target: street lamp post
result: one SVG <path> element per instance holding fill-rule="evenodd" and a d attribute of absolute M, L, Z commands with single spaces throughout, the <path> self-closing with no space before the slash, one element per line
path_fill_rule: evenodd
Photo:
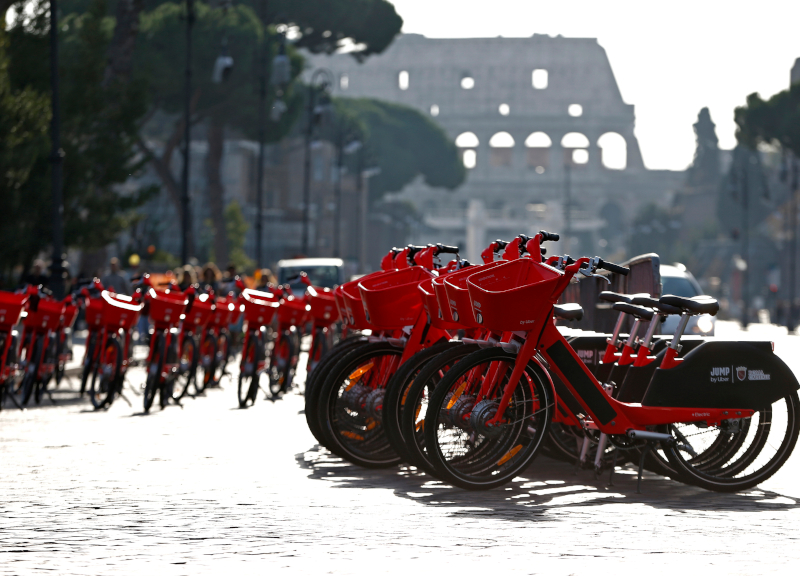
<path fill-rule="evenodd" d="M 53 249 L 51 271 L 50 287 L 56 298 L 62 298 L 64 294 L 63 273 L 63 188 L 62 184 L 63 154 L 60 144 L 60 117 L 59 94 L 57 0 L 50 0 L 50 63 L 51 85 L 51 106 L 52 110 L 51 127 L 51 153 L 50 157 L 51 167 L 52 209 L 52 245 Z"/>
<path fill-rule="evenodd" d="M 366 273 L 367 261 L 367 240 L 366 242 L 367 226 L 368 196 L 368 186 L 364 186 L 364 181 L 373 176 L 380 174 L 381 169 L 378 167 L 363 170 L 363 153 L 359 155 L 359 165 L 357 181 L 357 194 L 359 198 L 359 228 L 358 235 L 359 257 L 359 273 L 362 274 Z"/>
<path fill-rule="evenodd" d="M 266 75 L 267 59 L 269 48 L 267 27 L 265 22 L 267 17 L 266 2 L 262 0 L 262 21 L 264 29 L 265 39 L 261 56 L 259 80 L 259 100 L 258 123 L 259 145 L 256 191 L 256 223 L 255 256 L 256 264 L 259 269 L 263 267 L 262 243 L 263 231 L 263 203 L 266 130 L 266 117 L 267 83 Z M 291 73 L 289 60 L 286 52 L 285 35 L 282 34 L 278 53 L 273 60 L 271 84 L 283 86 L 289 82 Z M 278 120 L 283 111 L 283 107 L 276 105 L 283 102 L 278 100 L 274 109 L 273 120 Z M 279 96 L 283 92 L 279 90 Z"/>
<path fill-rule="evenodd" d="M 309 85 L 309 90 L 307 100 L 307 124 L 305 134 L 305 147 L 304 170 L 303 195 L 302 250 L 303 255 L 308 255 L 309 247 L 310 188 L 311 146 L 315 126 L 321 119 L 324 108 L 328 105 L 327 101 L 316 104 L 317 91 L 321 92 L 326 96 L 327 91 L 333 82 L 333 74 L 325 68 L 319 68 L 313 72 Z M 317 87 L 317 81 L 321 76 L 325 76 L 321 84 Z"/>
<path fill-rule="evenodd" d="M 334 198 L 335 208 L 333 240 L 333 253 L 334 257 L 341 257 L 341 250 L 340 246 L 341 236 L 341 216 L 342 194 L 341 187 L 344 168 L 344 155 L 353 153 L 359 150 L 363 146 L 359 140 L 352 140 L 345 145 L 347 134 L 341 126 L 336 140 L 337 152 L 337 171 L 334 190 Z M 361 178 L 358 174 L 357 180 Z"/>
<path fill-rule="evenodd" d="M 181 215 L 182 227 L 181 260 L 184 265 L 189 261 L 189 246 L 191 233 L 189 183 L 190 165 L 191 108 L 192 70 L 191 64 L 192 50 L 192 29 L 195 21 L 194 0 L 186 0 L 187 13 L 186 18 L 186 54 L 184 108 L 184 131 L 183 154 L 183 163 L 181 185 Z"/>

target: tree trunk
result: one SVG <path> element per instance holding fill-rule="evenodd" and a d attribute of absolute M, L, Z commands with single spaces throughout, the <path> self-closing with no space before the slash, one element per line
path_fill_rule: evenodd
<path fill-rule="evenodd" d="M 113 36 L 107 51 L 107 64 L 104 72 L 103 85 L 107 86 L 116 81 L 127 83 L 130 78 L 132 70 L 132 61 L 136 38 L 139 30 L 139 17 L 144 5 L 144 0 L 118 0 L 116 8 L 116 23 Z"/>
<path fill-rule="evenodd" d="M 224 189 L 221 174 L 221 166 L 224 149 L 224 125 L 219 117 L 211 116 L 208 131 L 208 153 L 205 166 L 207 175 L 209 207 L 214 231 L 214 237 L 213 246 L 215 259 L 220 267 L 227 265 L 229 256 L 227 230 L 224 212 L 225 207 L 224 200 Z"/>

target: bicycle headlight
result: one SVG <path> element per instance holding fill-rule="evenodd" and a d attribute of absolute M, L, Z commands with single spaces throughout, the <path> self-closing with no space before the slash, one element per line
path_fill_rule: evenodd
<path fill-rule="evenodd" d="M 711 316 L 707 315 L 703 315 L 698 318 L 697 323 L 697 327 L 699 331 L 705 334 L 709 333 L 714 329 L 714 324 Z"/>

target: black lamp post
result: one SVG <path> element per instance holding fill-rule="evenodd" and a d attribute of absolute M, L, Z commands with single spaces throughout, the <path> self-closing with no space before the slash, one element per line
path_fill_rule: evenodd
<path fill-rule="evenodd" d="M 259 269 L 263 267 L 263 253 L 262 249 L 263 227 L 263 206 L 266 123 L 267 82 L 266 78 L 267 58 L 269 50 L 269 38 L 266 23 L 266 2 L 262 2 L 262 21 L 264 25 L 265 40 L 261 56 L 259 80 L 259 104 L 258 119 L 259 149 L 257 171 L 256 204 L 256 223 L 255 256 L 256 264 Z M 279 87 L 277 94 L 278 98 L 273 108 L 271 116 L 272 121 L 278 121 L 286 107 L 284 103 L 279 99 L 282 94 L 282 89 L 291 79 L 290 61 L 286 53 L 285 34 L 281 33 L 280 42 L 277 55 L 273 59 L 270 83 Z"/>
<path fill-rule="evenodd" d="M 190 256 L 191 217 L 189 187 L 190 163 L 191 112 L 192 68 L 191 64 L 192 52 L 192 29 L 195 21 L 194 0 L 186 0 L 186 52 L 185 75 L 184 116 L 183 162 L 181 184 L 181 263 L 187 264 Z"/>
<path fill-rule="evenodd" d="M 59 94 L 57 0 L 50 0 L 50 62 L 51 84 L 51 107 L 52 111 L 51 126 L 51 153 L 50 157 L 51 167 L 52 219 L 52 245 L 53 251 L 51 268 L 50 287 L 56 298 L 64 297 L 63 266 L 63 190 L 62 175 L 64 154 L 60 144 L 60 117 Z"/>
<path fill-rule="evenodd" d="M 342 194 L 341 187 L 344 168 L 344 156 L 358 151 L 362 146 L 361 141 L 357 140 L 340 125 L 340 129 L 336 139 L 337 155 L 337 169 L 334 192 L 335 213 L 334 224 L 333 253 L 334 257 L 341 257 L 341 216 Z"/>
<path fill-rule="evenodd" d="M 330 98 L 328 92 L 333 84 L 333 75 L 328 69 L 320 68 L 313 72 L 309 84 L 309 90 L 307 100 L 307 123 L 305 135 L 305 148 L 303 194 L 302 253 L 307 256 L 309 249 L 310 185 L 311 151 L 311 145 L 315 127 L 321 123 L 324 114 L 330 106 Z M 319 102 L 316 101 L 319 92 Z M 318 82 L 323 75 L 322 81 Z"/>

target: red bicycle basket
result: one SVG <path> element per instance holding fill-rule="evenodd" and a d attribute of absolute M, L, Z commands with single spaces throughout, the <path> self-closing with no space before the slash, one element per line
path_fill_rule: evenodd
<path fill-rule="evenodd" d="M 310 307 L 309 313 L 313 321 L 316 325 L 327 326 L 336 322 L 339 318 L 338 306 L 333 291 L 328 288 L 309 288 L 306 293 L 306 299 Z"/>
<path fill-rule="evenodd" d="M 201 294 L 195 298 L 190 309 L 186 314 L 184 321 L 184 328 L 202 328 L 210 321 L 215 309 L 215 303 L 213 298 L 206 294 Z"/>
<path fill-rule="evenodd" d="M 422 294 L 418 288 L 419 283 L 432 277 L 432 273 L 421 267 L 416 266 L 388 272 L 374 278 L 361 279 L 358 285 L 367 320 L 379 326 L 389 329 L 395 329 L 414 324 L 418 316 L 422 311 Z"/>
<path fill-rule="evenodd" d="M 359 282 L 375 278 L 389 272 L 383 271 L 376 271 L 357 280 L 351 281 L 346 283 L 341 286 L 343 299 L 349 326 L 357 330 L 382 330 L 367 320 L 360 292 L 358 288 Z"/>
<path fill-rule="evenodd" d="M 63 302 L 54 300 L 50 298 L 40 298 L 36 311 L 28 310 L 28 314 L 23 320 L 23 325 L 29 328 L 44 330 L 56 330 L 60 327 L 61 318 L 64 312 L 65 306 Z"/>
<path fill-rule="evenodd" d="M 103 323 L 110 328 L 114 330 L 121 328 L 127 331 L 133 328 L 138 321 L 143 304 L 134 302 L 132 298 L 126 296 L 113 293 L 106 291 L 101 292 L 102 302 L 102 309 Z"/>
<path fill-rule="evenodd" d="M 306 302 L 304 298 L 298 298 L 294 296 L 288 296 L 280 300 L 280 305 L 278 309 L 278 320 L 280 324 L 298 326 L 304 324 L 308 314 Z"/>
<path fill-rule="evenodd" d="M 474 274 L 490 269 L 506 262 L 504 261 L 496 261 L 490 263 L 477 266 L 471 266 L 450 274 L 444 277 L 444 289 L 447 299 L 447 305 L 453 320 L 470 328 L 478 328 L 482 326 L 476 320 L 472 310 L 472 306 L 467 288 L 467 279 Z"/>
<path fill-rule="evenodd" d="M 98 297 L 99 298 L 89 298 L 85 308 L 85 316 L 87 327 L 91 328 L 101 325 L 103 320 L 102 311 L 103 313 L 103 299 Z"/>
<path fill-rule="evenodd" d="M 472 275 L 466 281 L 475 316 L 481 326 L 497 331 L 526 331 L 542 328 L 544 322 L 548 320 L 551 309 L 560 294 L 552 295 L 563 273 L 543 264 L 535 262 L 529 258 L 522 258 Z"/>
<path fill-rule="evenodd" d="M 443 279 L 443 277 L 438 277 L 425 280 L 419 283 L 418 288 L 421 291 L 423 299 L 423 305 L 431 321 L 431 325 L 438 329 L 447 330 L 457 330 L 463 328 L 464 326 L 449 320 L 445 320 L 442 311 L 440 310 L 433 284 L 436 280 Z"/>
<path fill-rule="evenodd" d="M 7 329 L 17 324 L 19 321 L 26 302 L 28 298 L 28 294 L 18 294 L 4 291 L 0 291 L 0 326 Z"/>
<path fill-rule="evenodd" d="M 248 324 L 249 329 L 268 325 L 272 320 L 279 305 L 272 294 L 265 292 L 247 289 L 243 293 L 245 311 L 244 309 L 245 320 Z"/>
<path fill-rule="evenodd" d="M 61 322 L 61 328 L 71 328 L 74 323 L 78 313 L 78 306 L 74 304 L 66 305 L 64 313 Z"/>
<path fill-rule="evenodd" d="M 345 303 L 341 284 L 333 290 L 334 296 L 338 314 L 342 321 L 342 323 L 345 327 L 349 324 L 348 319 L 348 315 Z"/>
<path fill-rule="evenodd" d="M 210 322 L 212 325 L 220 327 L 226 327 L 229 325 L 234 323 L 238 317 L 238 304 L 235 298 L 225 298 L 217 297 L 215 305 L 215 309 L 211 315 Z"/>
<path fill-rule="evenodd" d="M 149 292 L 150 297 L 149 308 L 149 316 L 153 321 L 157 328 L 163 329 L 171 326 L 175 326 L 179 323 L 188 301 L 187 297 L 181 292 L 168 290 L 160 291 L 151 288 Z"/>
<path fill-rule="evenodd" d="M 16 325 L 22 315 L 22 312 L 25 308 L 25 303 L 28 299 L 28 294 L 15 294 L 12 292 L 6 292 L 0 291 L 0 325 L 7 329 Z"/>

